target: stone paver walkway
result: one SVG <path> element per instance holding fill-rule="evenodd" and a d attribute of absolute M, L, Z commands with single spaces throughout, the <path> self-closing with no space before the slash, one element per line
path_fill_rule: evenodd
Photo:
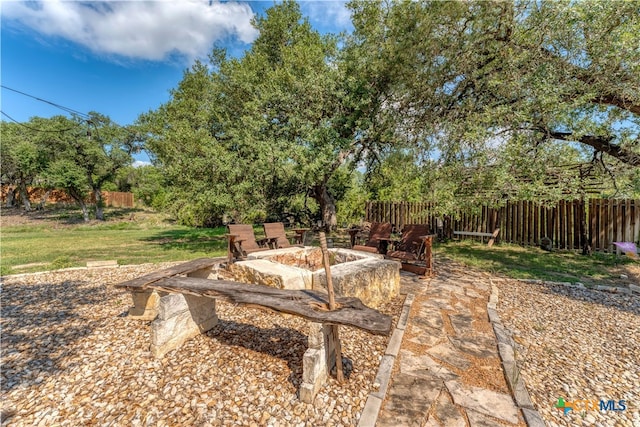
<path fill-rule="evenodd" d="M 486 310 L 491 290 L 489 276 L 478 273 L 470 273 L 455 266 L 441 265 L 435 278 L 428 280 L 420 280 L 415 276 L 403 274 L 401 292 L 414 296 L 401 343 L 393 360 L 393 368 L 388 384 L 381 384 L 380 395 L 382 406 L 375 425 L 379 427 L 416 426 L 478 427 L 489 426 L 525 426 L 525 421 L 510 393 L 502 366 L 496 339 Z"/>

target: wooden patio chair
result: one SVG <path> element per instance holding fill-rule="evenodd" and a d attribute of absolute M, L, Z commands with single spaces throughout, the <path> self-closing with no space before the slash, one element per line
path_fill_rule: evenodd
<path fill-rule="evenodd" d="M 256 240 L 255 234 L 252 225 L 248 224 L 228 224 L 228 229 L 229 233 L 226 235 L 228 240 L 228 261 L 231 263 L 235 259 L 243 259 L 250 253 L 269 249 L 266 244 L 268 239 L 264 239 Z"/>
<path fill-rule="evenodd" d="M 289 247 L 294 246 L 302 247 L 302 245 L 292 245 L 286 235 L 284 224 L 281 222 L 274 223 L 264 223 L 263 225 L 265 234 L 269 244 L 275 249 L 281 248 L 285 248 Z"/>
<path fill-rule="evenodd" d="M 374 253 L 386 253 L 386 247 L 390 239 L 392 228 L 391 223 L 372 222 L 370 228 L 369 235 L 365 244 L 363 245 L 354 245 L 352 249 L 360 251 L 364 251 Z"/>
<path fill-rule="evenodd" d="M 435 234 L 430 234 L 430 230 L 428 225 L 416 224 L 408 224 L 403 227 L 401 240 L 395 243 L 393 249 L 387 252 L 386 257 L 393 259 L 397 259 L 401 261 L 402 269 L 422 276 L 433 274 L 432 244 Z"/>

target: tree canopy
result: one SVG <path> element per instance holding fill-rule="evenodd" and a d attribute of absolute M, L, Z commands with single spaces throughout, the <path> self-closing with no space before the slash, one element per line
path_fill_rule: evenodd
<path fill-rule="evenodd" d="M 362 62 L 376 72 L 372 79 L 390 82 L 385 94 L 387 114 L 393 114 L 399 130 L 447 169 L 457 164 L 485 180 L 494 193 L 510 181 L 515 192 L 509 196 L 521 196 L 531 189 L 531 182 L 538 180 L 541 188 L 551 168 L 590 161 L 592 174 L 624 177 L 640 163 L 640 6 L 637 2 L 557 1 L 476 2 L 410 2 L 354 1 L 350 3 L 355 29 L 351 45 Z M 512 181 L 520 176 L 525 177 L 518 189 Z M 461 178 L 459 185 L 469 181 Z"/>
<path fill-rule="evenodd" d="M 207 61 L 199 60 L 188 68 L 166 104 L 141 115 L 135 128 L 123 133 L 106 118 L 94 113 L 91 120 L 99 130 L 88 138 L 87 129 L 49 135 L 48 146 L 59 147 L 44 164 L 32 144 L 39 143 L 33 135 L 22 138 L 16 127 L 3 127 L 3 138 L 17 142 L 3 156 L 3 180 L 28 183 L 45 170 L 52 185 L 90 189 L 95 193 L 127 163 L 136 145 L 135 135 L 142 134 L 156 169 L 128 173 L 132 181 L 143 183 L 146 201 L 170 209 L 182 223 L 199 226 L 216 225 L 228 220 L 258 222 L 292 216 L 302 222 L 320 221 L 328 228 L 336 225 L 342 208 L 342 221 L 355 219 L 364 199 L 437 201 L 444 214 L 465 204 L 503 203 L 507 199 L 550 201 L 596 193 L 606 196 L 638 196 L 640 188 L 640 2 L 531 0 L 466 2 L 353 0 L 349 3 L 354 30 L 349 34 L 321 34 L 312 27 L 295 1 L 287 0 L 274 5 L 252 21 L 260 36 L 243 55 L 229 58 L 223 49 L 214 49 Z"/>

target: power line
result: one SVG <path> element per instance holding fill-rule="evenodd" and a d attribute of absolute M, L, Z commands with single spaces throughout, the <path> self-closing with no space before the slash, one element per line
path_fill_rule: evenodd
<path fill-rule="evenodd" d="M 19 122 L 3 111 L 1 109 L 0 112 L 1 114 L 6 117 L 13 122 L 21 126 L 33 131 L 48 133 L 60 133 L 72 130 L 75 128 L 70 128 L 57 130 L 41 129 L 26 125 L 26 124 Z"/>
<path fill-rule="evenodd" d="M 0 85 L 3 88 L 25 96 L 26 96 L 53 106 L 69 113 L 80 116 L 88 120 L 91 117 L 87 114 L 68 107 L 63 106 L 54 102 L 46 100 L 30 94 L 23 92 L 19 90 L 8 87 L 4 85 Z"/>

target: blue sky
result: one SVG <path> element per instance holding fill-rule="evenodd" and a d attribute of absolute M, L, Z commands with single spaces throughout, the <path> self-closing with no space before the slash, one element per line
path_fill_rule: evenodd
<path fill-rule="evenodd" d="M 226 2 L 186 0 L 83 2 L 50 0 L 43 2 L 2 1 L 0 5 L 1 67 L 1 96 L 2 120 L 28 121 L 32 116 L 47 117 L 68 113 L 49 104 L 15 92 L 11 89 L 84 113 L 95 111 L 106 115 L 122 126 L 133 123 L 140 113 L 155 109 L 170 98 L 169 91 L 177 86 L 184 72 L 196 58 L 205 59 L 214 46 L 226 47 L 231 55 L 241 55 L 259 35 L 250 24 L 251 18 L 273 5 L 273 1 L 249 2 Z M 349 14 L 343 1 L 300 1 L 301 10 L 317 30 L 323 32 L 337 32 L 351 29 Z M 147 160 L 143 154 L 138 160 Z"/>

